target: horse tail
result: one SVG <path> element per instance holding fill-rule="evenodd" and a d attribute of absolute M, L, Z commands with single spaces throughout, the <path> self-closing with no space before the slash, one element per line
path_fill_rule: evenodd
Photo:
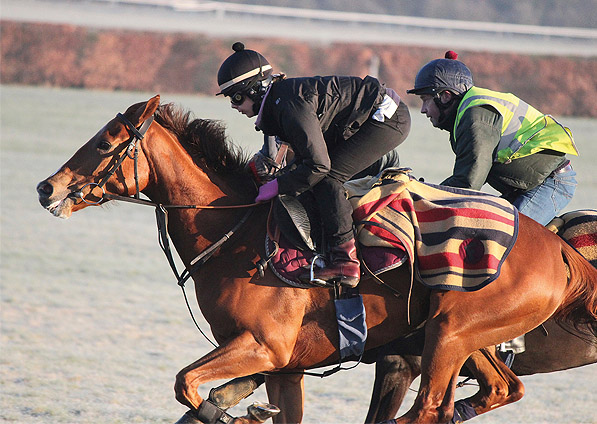
<path fill-rule="evenodd" d="M 586 259 L 565 241 L 561 240 L 562 253 L 563 259 L 567 266 L 569 271 L 569 279 L 565 294 L 564 300 L 556 313 L 555 320 L 567 321 L 580 333 L 597 336 L 597 269 L 590 264 Z"/>

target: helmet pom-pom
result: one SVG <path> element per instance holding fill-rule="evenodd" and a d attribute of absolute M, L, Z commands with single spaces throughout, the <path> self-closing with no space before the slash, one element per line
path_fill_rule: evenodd
<path fill-rule="evenodd" d="M 241 42 L 235 42 L 232 46 L 232 50 L 235 50 L 233 51 L 238 52 L 244 50 L 245 48 L 244 44 Z"/>
<path fill-rule="evenodd" d="M 445 58 L 448 59 L 456 60 L 458 58 L 458 54 L 455 52 L 451 50 L 445 53 Z"/>

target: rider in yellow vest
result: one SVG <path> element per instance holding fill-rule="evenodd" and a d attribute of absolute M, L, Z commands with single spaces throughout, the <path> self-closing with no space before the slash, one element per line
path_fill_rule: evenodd
<path fill-rule="evenodd" d="M 575 173 L 566 155 L 578 155 L 571 132 L 549 115 L 544 114 L 512 94 L 498 92 L 474 86 L 470 70 L 461 62 L 457 60 L 454 52 L 448 52 L 445 59 L 436 59 L 423 66 L 415 78 L 415 87 L 406 92 L 419 95 L 423 103 L 421 110 L 429 118 L 435 127 L 449 131 L 452 149 L 456 155 L 453 175 L 443 181 L 443 185 L 479 190 L 486 182 L 516 206 L 519 211 L 544 225 L 548 223 L 570 202 L 576 187 Z"/>
<path fill-rule="evenodd" d="M 454 133 L 458 128 L 463 116 L 470 108 L 478 106 L 489 106 L 494 108 L 502 117 L 501 137 L 493 158 L 495 162 L 504 163 L 545 150 L 550 150 L 577 155 L 571 132 L 566 128 L 562 126 L 551 116 L 543 114 L 533 107 L 511 94 L 497 92 L 473 86 L 466 93 L 459 104 L 454 125 Z"/>
<path fill-rule="evenodd" d="M 477 190 L 487 183 L 498 191 L 522 213 L 544 225 L 548 224 L 571 200 L 577 184 L 574 171 L 566 155 L 578 155 L 571 132 L 552 117 L 544 114 L 512 94 L 498 92 L 474 86 L 471 72 L 467 66 L 456 59 L 457 55 L 450 50 L 443 59 L 436 59 L 423 66 L 416 75 L 414 88 L 406 92 L 419 95 L 422 101 L 421 112 L 426 115 L 434 126 L 449 132 L 452 150 L 456 155 L 453 174 L 440 184 Z M 524 351 L 524 335 L 502 345 L 502 350 L 517 353 Z M 514 355 L 510 354 L 506 363 L 512 359 Z"/>

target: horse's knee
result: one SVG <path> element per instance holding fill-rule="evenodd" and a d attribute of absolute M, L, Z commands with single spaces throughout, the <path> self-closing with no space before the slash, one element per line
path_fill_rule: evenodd
<path fill-rule="evenodd" d="M 448 403 L 442 403 L 442 404 L 433 408 L 428 408 L 425 414 L 422 415 L 422 419 L 418 419 L 416 422 L 430 423 L 430 422 L 439 423 L 452 423 L 455 416 L 454 404 Z"/>
<path fill-rule="evenodd" d="M 513 379 L 506 382 L 494 383 L 484 387 L 475 397 L 471 398 L 479 415 L 497 407 L 513 403 L 521 399 L 524 395 L 524 385 L 517 379 Z"/>

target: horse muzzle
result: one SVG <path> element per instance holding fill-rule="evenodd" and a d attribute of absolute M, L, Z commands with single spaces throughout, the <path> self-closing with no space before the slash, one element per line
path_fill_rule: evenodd
<path fill-rule="evenodd" d="M 56 194 L 53 185 L 48 180 L 44 180 L 37 185 L 38 199 L 42 207 L 43 207 L 55 216 L 65 219 L 71 216 L 73 207 L 76 203 L 76 198 L 83 195 L 78 196 L 76 192 L 69 191 Z"/>

